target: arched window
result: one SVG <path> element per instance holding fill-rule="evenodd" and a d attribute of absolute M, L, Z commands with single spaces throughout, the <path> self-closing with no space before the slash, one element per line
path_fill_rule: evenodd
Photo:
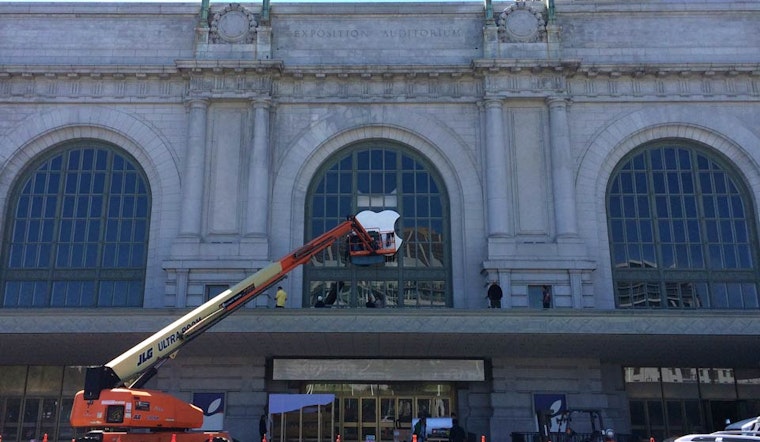
<path fill-rule="evenodd" d="M 3 242 L 0 295 L 3 307 L 142 307 L 147 253 L 149 217 L 151 203 L 146 178 L 134 159 L 114 146 L 94 140 L 79 140 L 53 149 L 28 167 L 22 174 L 10 194 Z"/>
<path fill-rule="evenodd" d="M 349 215 L 365 210 L 381 211 L 387 209 L 394 210 L 401 215 L 397 229 L 404 242 L 398 254 L 379 265 L 361 266 L 350 263 L 346 253 L 346 244 L 334 244 L 305 267 L 305 306 L 313 305 L 318 296 L 323 296 L 329 306 L 369 307 L 368 301 L 374 301 L 376 306 L 391 307 L 451 307 L 448 201 L 440 179 L 429 164 L 411 152 L 396 144 L 380 141 L 363 142 L 343 150 L 327 161 L 310 186 L 307 202 L 306 238 L 312 238 L 334 227 Z"/>
<path fill-rule="evenodd" d="M 738 174 L 725 159 L 701 146 L 677 140 L 659 142 L 637 149 L 621 161 L 612 175 L 607 192 L 607 208 L 613 273 L 617 308 L 671 308 L 758 309 L 758 279 L 756 227 L 749 193 Z"/>

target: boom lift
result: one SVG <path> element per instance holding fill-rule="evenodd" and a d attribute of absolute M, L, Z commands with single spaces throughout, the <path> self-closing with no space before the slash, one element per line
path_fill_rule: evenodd
<path fill-rule="evenodd" d="M 203 425 L 203 410 L 160 391 L 141 389 L 150 378 L 156 374 L 159 367 L 175 356 L 179 349 L 282 279 L 291 271 L 341 239 L 347 240 L 350 258 L 365 259 L 375 257 L 382 259 L 395 254 L 401 245 L 401 239 L 395 234 L 394 225 L 399 216 L 396 212 L 387 210 L 379 213 L 364 211 L 346 220 L 327 232 L 313 239 L 306 244 L 267 266 L 183 316 L 103 366 L 87 367 L 84 389 L 75 395 L 70 418 L 73 428 L 95 428 L 76 442 L 225 442 L 233 440 L 226 431 L 214 432 L 191 431 Z"/>

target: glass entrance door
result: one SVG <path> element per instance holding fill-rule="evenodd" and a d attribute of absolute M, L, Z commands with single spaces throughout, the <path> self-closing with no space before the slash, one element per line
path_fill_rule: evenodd
<path fill-rule="evenodd" d="M 450 417 L 452 400 L 448 395 L 444 396 L 376 396 L 344 397 L 336 396 L 336 401 L 340 414 L 335 421 L 335 434 L 341 435 L 341 440 L 345 442 L 409 442 L 411 438 L 411 430 L 413 418 L 424 412 L 428 417 Z"/>
<path fill-rule="evenodd" d="M 342 440 L 349 441 L 380 441 L 378 430 L 378 409 L 377 405 L 378 399 L 375 397 L 361 397 L 359 398 L 342 398 L 342 419 L 339 423 L 339 429 L 338 434 L 342 434 Z"/>
<path fill-rule="evenodd" d="M 360 432 L 362 441 L 377 441 L 381 438 L 378 437 L 377 398 L 373 397 L 369 397 L 365 398 L 361 398 L 361 430 Z"/>
<path fill-rule="evenodd" d="M 340 421 L 336 432 L 342 436 L 342 440 L 347 441 L 359 441 L 359 398 L 340 398 L 341 405 L 340 408 L 341 412 Z"/>

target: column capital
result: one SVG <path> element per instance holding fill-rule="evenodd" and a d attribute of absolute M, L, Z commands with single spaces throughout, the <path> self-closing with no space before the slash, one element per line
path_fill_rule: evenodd
<path fill-rule="evenodd" d="M 562 96 L 554 95 L 555 96 L 550 96 L 545 99 L 546 102 L 549 107 L 566 107 L 571 104 L 571 100 L 566 96 Z"/>
<path fill-rule="evenodd" d="M 254 97 L 250 99 L 251 106 L 255 109 L 258 108 L 262 108 L 267 109 L 271 106 L 272 102 L 272 101 L 271 97 Z"/>
<path fill-rule="evenodd" d="M 484 98 L 483 103 L 486 108 L 490 108 L 501 107 L 503 106 L 503 99 L 500 97 L 488 97 Z"/>
<path fill-rule="evenodd" d="M 210 103 L 210 99 L 206 97 L 186 97 L 183 102 L 188 109 L 199 108 L 207 108 Z"/>

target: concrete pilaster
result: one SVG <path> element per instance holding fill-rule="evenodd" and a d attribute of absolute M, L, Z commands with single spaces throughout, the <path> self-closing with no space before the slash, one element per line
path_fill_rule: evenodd
<path fill-rule="evenodd" d="M 570 270 L 569 275 L 571 300 L 573 308 L 583 308 L 583 295 L 582 291 L 583 285 L 582 276 L 582 272 L 578 270 Z"/>
<path fill-rule="evenodd" d="M 573 164 L 570 151 L 569 125 L 567 115 L 567 99 L 552 96 L 547 101 L 549 108 L 550 138 L 552 170 L 552 178 L 554 198 L 555 226 L 557 238 L 577 236 L 577 226 L 575 192 L 573 176 Z"/>
<path fill-rule="evenodd" d="M 487 226 L 488 236 L 511 236 L 513 233 L 510 226 L 509 217 L 510 202 L 509 181 L 509 165 L 507 152 L 503 113 L 503 102 L 498 99 L 490 99 L 485 102 L 486 114 L 486 162 L 485 166 L 486 186 Z"/>
<path fill-rule="evenodd" d="M 185 170 L 182 186 L 182 199 L 180 223 L 180 236 L 191 237 L 199 237 L 201 232 L 201 215 L 203 203 L 206 144 L 206 128 L 207 124 L 208 100 L 204 99 L 190 99 L 187 104 L 190 112 L 188 130 Z"/>
<path fill-rule="evenodd" d="M 189 271 L 188 269 L 176 269 L 176 280 L 175 307 L 180 308 L 185 308 L 187 305 L 187 294 Z"/>
<path fill-rule="evenodd" d="M 269 169 L 271 158 L 269 138 L 269 108 L 270 104 L 268 100 L 254 100 L 252 104 L 254 117 L 253 128 L 252 151 L 250 157 L 248 184 L 247 213 L 245 232 L 245 236 L 262 237 L 267 236 L 267 224 L 270 204 L 269 179 Z"/>

